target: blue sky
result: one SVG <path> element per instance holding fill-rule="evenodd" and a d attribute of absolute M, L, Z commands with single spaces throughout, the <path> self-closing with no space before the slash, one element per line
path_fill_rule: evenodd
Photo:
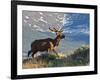
<path fill-rule="evenodd" d="M 64 18 L 63 25 L 64 33 L 70 37 L 72 41 L 73 39 L 75 42 L 75 40 L 80 41 L 83 40 L 81 41 L 86 41 L 86 43 L 89 43 L 89 34 L 90 36 L 89 31 L 90 33 L 89 26 L 89 14 L 85 14 L 75 13 L 66 13 L 68 14 L 64 14 Z"/>

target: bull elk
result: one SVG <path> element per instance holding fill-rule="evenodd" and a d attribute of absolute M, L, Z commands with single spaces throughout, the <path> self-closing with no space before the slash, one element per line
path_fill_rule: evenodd
<path fill-rule="evenodd" d="M 56 33 L 56 38 L 53 39 L 51 38 L 42 39 L 36 40 L 33 42 L 32 42 L 31 46 L 31 50 L 28 51 L 28 58 L 31 52 L 32 54 L 33 59 L 34 57 L 34 53 L 35 55 L 38 51 L 42 52 L 45 51 L 49 52 L 48 53 L 52 51 L 59 57 L 58 54 L 55 49 L 59 44 L 60 40 L 66 37 L 64 36 L 66 35 L 62 34 L 63 30 L 61 29 L 59 30 L 55 28 L 49 28 L 49 30 Z"/>

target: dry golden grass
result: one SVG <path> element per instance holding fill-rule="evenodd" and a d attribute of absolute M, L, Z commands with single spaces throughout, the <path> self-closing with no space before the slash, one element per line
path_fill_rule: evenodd
<path fill-rule="evenodd" d="M 48 67 L 49 61 L 48 61 L 50 58 L 49 56 L 48 60 L 45 58 L 44 60 L 42 55 L 42 57 L 38 57 L 33 59 L 26 59 L 23 61 L 22 68 L 25 69 L 38 68 Z M 52 56 L 53 56 L 55 60 L 58 59 L 62 59 L 66 56 L 64 54 L 60 54 L 59 52 L 59 57 L 55 56 L 57 55 L 52 54 Z M 53 59 L 52 57 L 51 61 Z M 46 60 L 45 61 L 45 59 L 46 59 Z"/>
<path fill-rule="evenodd" d="M 22 64 L 22 68 L 25 69 L 39 68 L 52 67 L 62 67 L 67 66 L 65 67 L 70 66 L 82 66 L 89 65 L 89 47 L 85 47 L 83 46 L 79 48 L 74 51 L 73 54 L 65 56 L 67 55 L 64 55 L 68 53 L 62 53 L 64 54 L 59 53 L 58 56 L 59 54 L 59 58 L 57 55 L 51 54 L 41 54 L 41 55 L 36 57 L 33 59 L 24 59 Z"/>
<path fill-rule="evenodd" d="M 45 67 L 47 65 L 43 64 L 36 64 L 29 63 L 25 64 L 22 65 L 24 70 L 25 69 L 38 68 Z"/>

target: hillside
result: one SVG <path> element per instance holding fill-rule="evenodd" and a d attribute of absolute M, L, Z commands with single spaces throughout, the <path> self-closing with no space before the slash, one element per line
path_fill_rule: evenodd
<path fill-rule="evenodd" d="M 23 69 L 37 68 L 52 67 L 63 67 L 67 66 L 65 67 L 70 66 L 84 66 L 89 65 L 89 47 L 85 46 L 83 47 L 81 47 L 77 49 L 72 53 L 74 54 L 72 54 L 68 56 L 67 56 L 64 54 L 59 53 L 59 57 L 55 56 L 57 55 L 51 54 L 43 54 L 34 58 L 35 59 L 24 59 L 23 62 L 23 67 L 22 65 Z"/>

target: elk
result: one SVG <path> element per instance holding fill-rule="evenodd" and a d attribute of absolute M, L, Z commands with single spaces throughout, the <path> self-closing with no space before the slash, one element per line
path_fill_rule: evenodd
<path fill-rule="evenodd" d="M 61 33 L 64 31 L 61 29 L 59 30 L 53 27 L 54 28 L 50 28 L 49 26 L 49 30 L 56 33 L 56 38 L 53 39 L 51 38 L 42 39 L 36 40 L 33 42 L 32 42 L 31 46 L 31 50 L 28 51 L 28 58 L 31 52 L 32 54 L 33 59 L 34 57 L 34 53 L 35 55 L 38 51 L 42 52 L 45 51 L 49 53 L 49 52 L 53 51 L 59 58 L 58 54 L 55 49 L 56 49 L 56 47 L 60 44 L 58 43 L 62 40 L 61 39 L 65 38 L 65 35 Z"/>

